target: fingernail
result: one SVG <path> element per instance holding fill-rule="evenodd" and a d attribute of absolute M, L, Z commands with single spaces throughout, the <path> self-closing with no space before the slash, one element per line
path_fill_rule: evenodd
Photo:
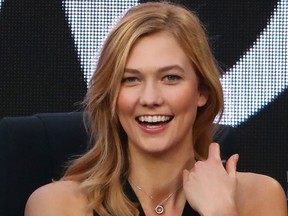
<path fill-rule="evenodd" d="M 233 156 L 235 160 L 238 160 L 239 158 L 239 154 L 236 154 Z"/>

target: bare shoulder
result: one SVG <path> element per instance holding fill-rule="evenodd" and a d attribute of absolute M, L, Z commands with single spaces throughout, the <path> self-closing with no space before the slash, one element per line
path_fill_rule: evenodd
<path fill-rule="evenodd" d="M 51 215 L 56 216 L 77 215 L 90 216 L 93 214 L 87 211 L 86 207 L 87 205 L 87 200 L 83 192 L 81 192 L 79 183 L 72 181 L 58 181 L 43 186 L 34 191 L 29 198 L 26 204 L 25 212 L 25 216 L 37 216 L 35 215 L 49 216 Z"/>
<path fill-rule="evenodd" d="M 273 215 L 286 216 L 287 212 L 286 199 L 284 191 L 280 184 L 274 179 L 268 176 L 252 173 L 245 173 L 237 172 L 238 182 L 238 190 L 239 206 L 245 214 L 242 215 Z"/>

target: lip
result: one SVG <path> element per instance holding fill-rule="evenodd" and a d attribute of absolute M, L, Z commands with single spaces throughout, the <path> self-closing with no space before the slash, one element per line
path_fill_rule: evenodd
<path fill-rule="evenodd" d="M 137 116 L 135 119 L 140 129 L 146 133 L 151 134 L 156 134 L 160 133 L 164 131 L 168 128 L 170 123 L 173 119 L 174 117 L 170 115 L 161 115 L 157 114 L 159 115 L 140 115 L 143 116 L 168 116 L 173 118 L 167 122 L 159 123 L 154 125 L 152 124 L 142 123 L 138 120 L 140 116 Z"/>
<path fill-rule="evenodd" d="M 142 124 L 141 125 L 138 121 L 137 123 L 140 129 L 146 133 L 153 134 L 157 134 L 162 132 L 168 128 L 168 124 L 170 123 L 155 125 L 157 126 L 149 126 Z"/>

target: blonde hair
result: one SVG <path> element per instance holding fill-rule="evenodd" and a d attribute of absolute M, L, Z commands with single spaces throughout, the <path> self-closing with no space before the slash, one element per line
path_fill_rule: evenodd
<path fill-rule="evenodd" d="M 96 70 L 92 77 L 85 101 L 85 112 L 88 117 L 88 125 L 95 143 L 89 151 L 71 164 L 63 178 L 81 182 L 82 187 L 89 200 L 89 207 L 95 209 L 100 216 L 111 215 L 137 215 L 138 211 L 135 205 L 125 195 L 123 191 L 123 184 L 128 174 L 129 170 L 127 147 L 127 137 L 118 120 L 116 112 L 116 102 L 124 70 L 129 53 L 132 47 L 139 38 L 158 32 L 163 31 L 173 35 L 190 60 L 197 73 L 200 83 L 200 88 L 208 97 L 207 104 L 198 110 L 193 131 L 195 153 L 196 159 L 202 159 L 207 157 L 208 146 L 212 138 L 212 124 L 216 115 L 222 112 L 223 104 L 222 88 L 219 79 L 219 73 L 207 41 L 204 29 L 196 16 L 188 10 L 182 7 L 163 2 L 161 3 L 144 3 L 130 9 L 111 32 L 103 46 Z"/>

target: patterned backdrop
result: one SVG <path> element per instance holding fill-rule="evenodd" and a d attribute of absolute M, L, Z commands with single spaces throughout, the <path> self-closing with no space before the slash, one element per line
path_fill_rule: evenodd
<path fill-rule="evenodd" d="M 288 168 L 288 69 L 288 0 L 272 0 L 268 1 L 258 0 L 227 1 L 223 0 L 188 0 L 179 2 L 196 12 L 206 27 L 212 49 L 219 64 L 226 73 L 221 80 L 223 85 L 225 97 L 225 113 L 220 123 L 235 126 L 237 133 L 238 141 L 241 145 L 241 150 L 239 166 L 240 170 L 263 173 L 274 177 L 280 182 L 285 190 L 287 186 L 286 172 Z M 121 15 L 130 7 L 146 1 L 128 1 L 120 0 L 116 1 L 68 0 L 0 0 L 0 117 L 28 115 L 43 112 L 61 112 L 82 110 L 80 105 L 87 88 L 87 84 L 95 67 L 99 51 L 107 33 Z"/>

